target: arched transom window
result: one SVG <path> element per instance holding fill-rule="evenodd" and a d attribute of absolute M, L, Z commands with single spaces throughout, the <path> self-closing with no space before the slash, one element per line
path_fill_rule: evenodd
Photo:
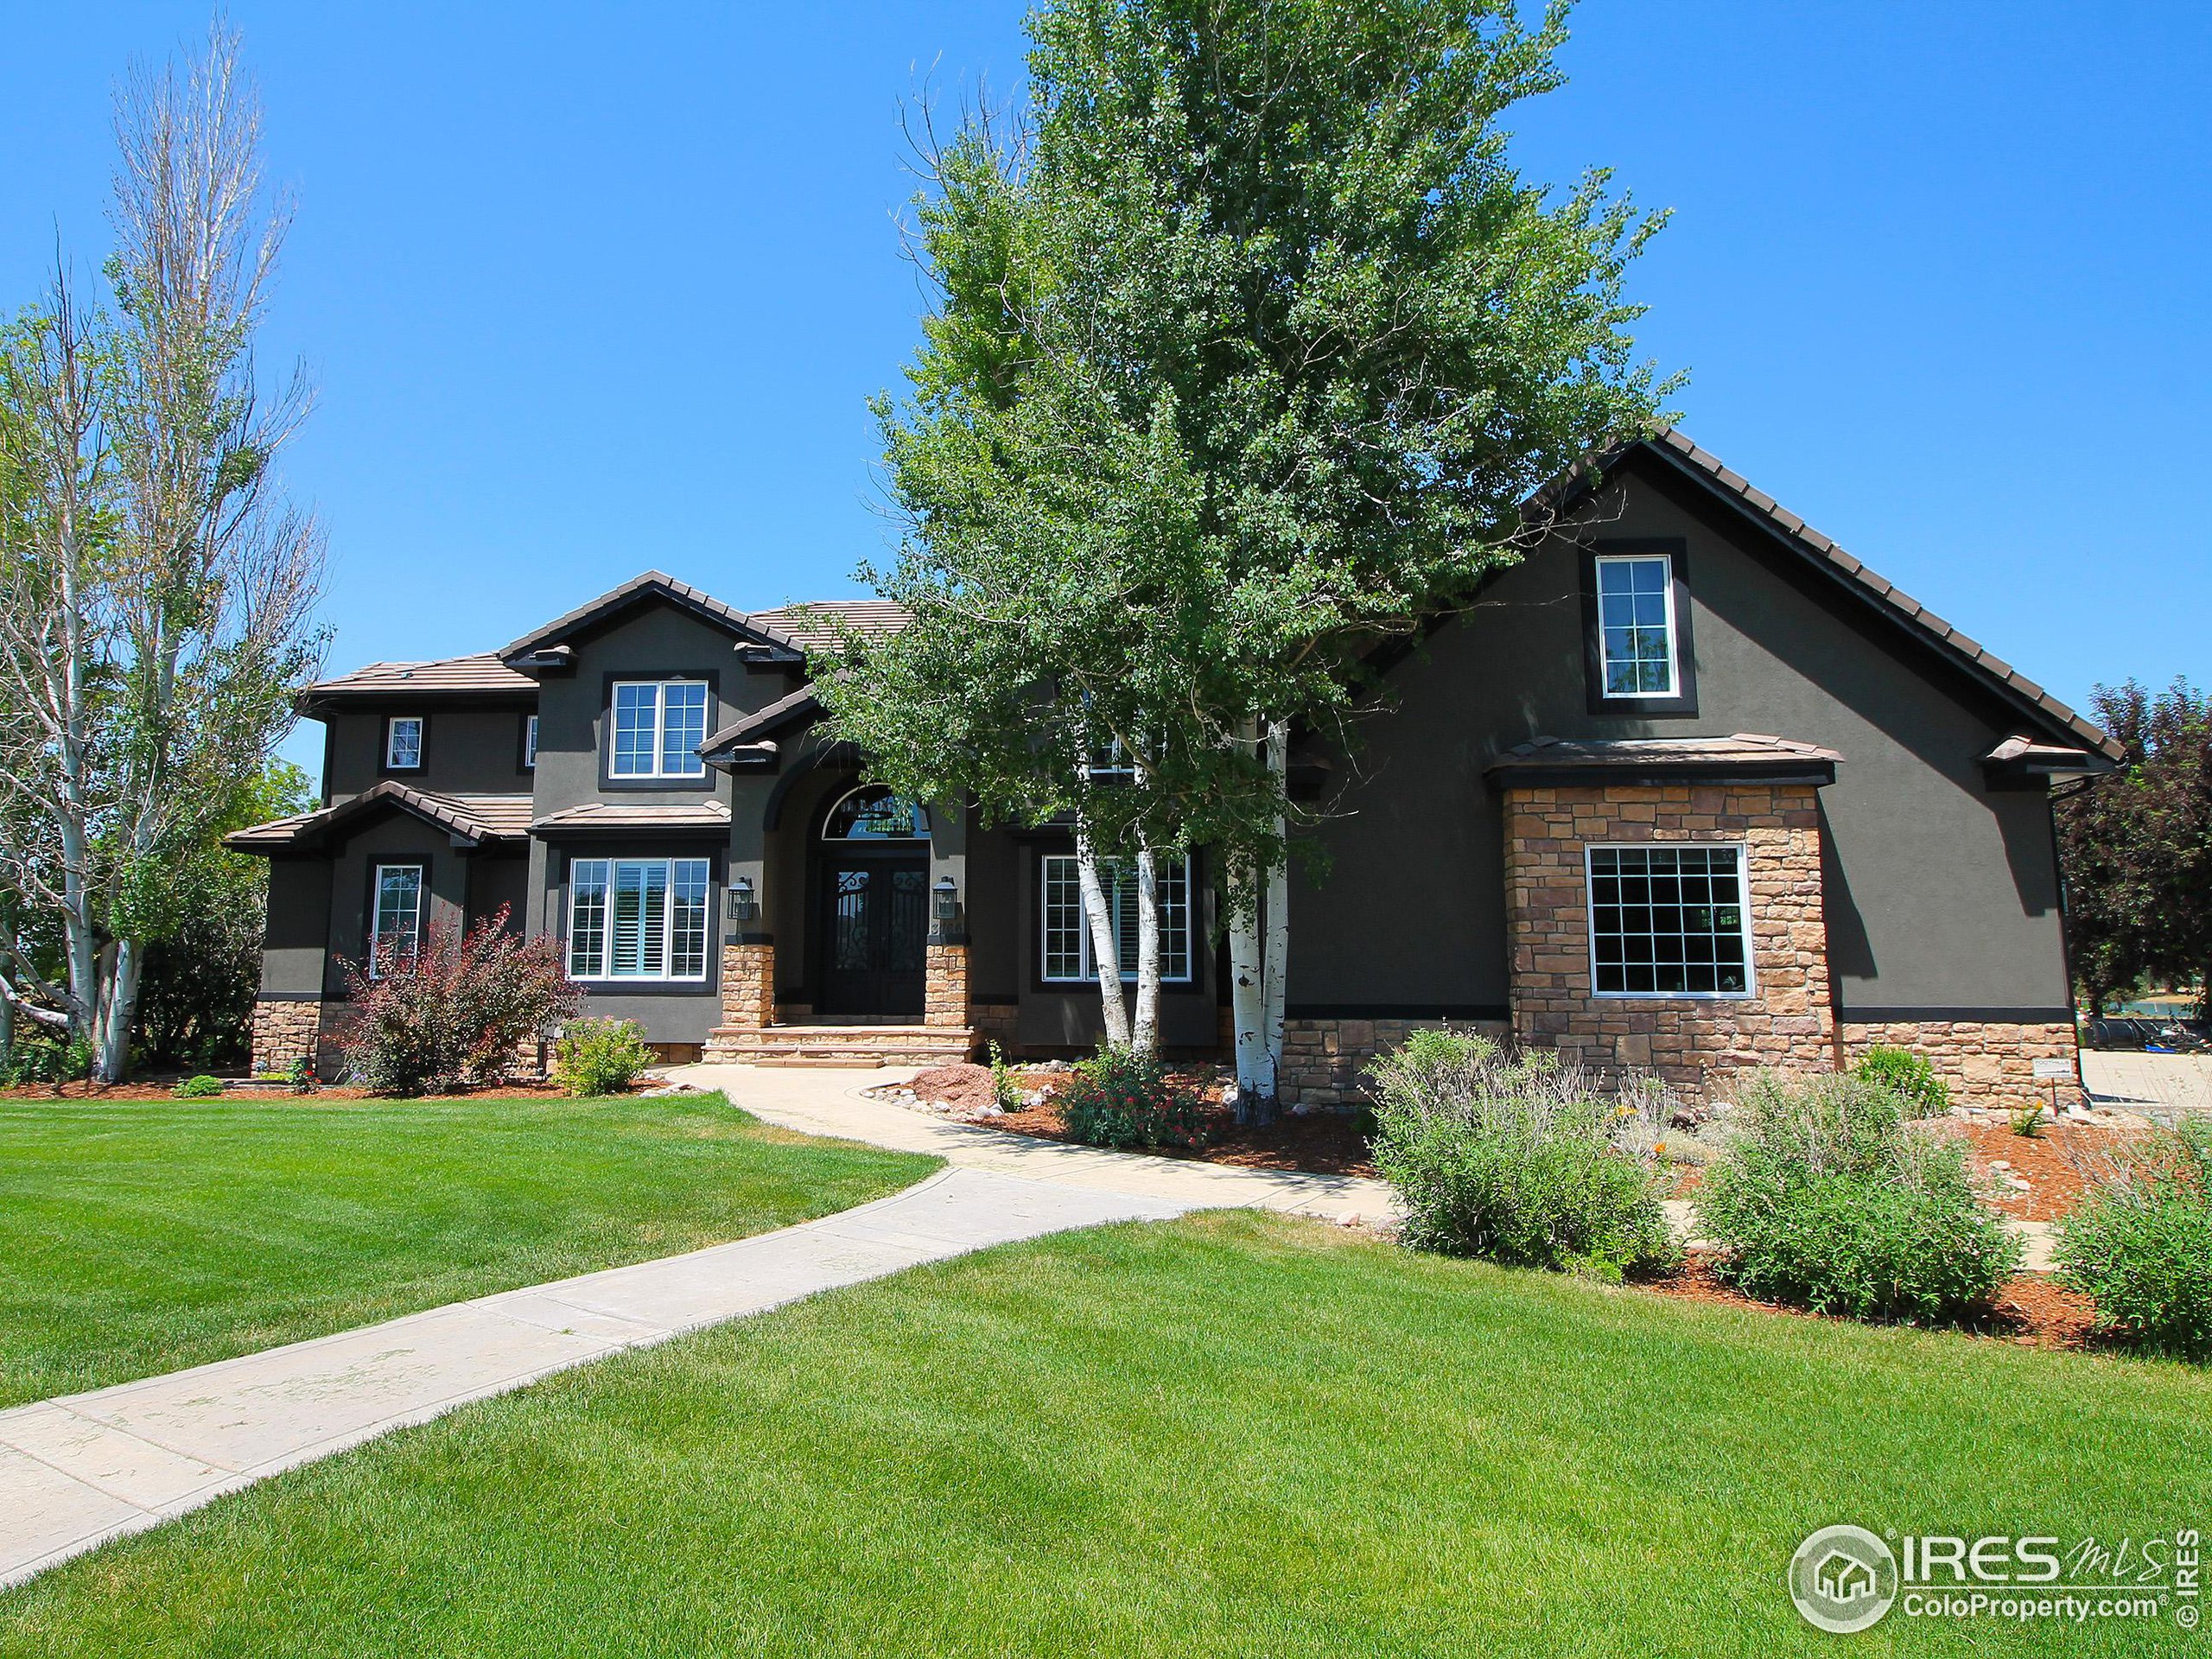
<path fill-rule="evenodd" d="M 881 785 L 864 785 L 848 793 L 832 809 L 824 825 L 823 840 L 868 842 L 927 841 L 931 834 L 925 808 Z"/>

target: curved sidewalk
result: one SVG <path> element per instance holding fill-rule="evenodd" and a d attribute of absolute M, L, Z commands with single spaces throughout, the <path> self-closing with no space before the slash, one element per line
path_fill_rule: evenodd
<path fill-rule="evenodd" d="M 899 1192 L 830 1217 L 704 1249 L 505 1292 L 166 1375 L 0 1411 L 0 1586 L 16 1582 L 109 1540 L 152 1526 L 263 1478 L 581 1363 L 665 1341 L 683 1332 L 763 1312 L 791 1300 L 994 1245 L 1111 1222 L 1170 1219 L 1198 1207 L 1244 1207 L 1376 1217 L 1382 1191 L 1375 1182 L 1236 1169 L 1068 1147 L 951 1124 L 861 1097 L 859 1091 L 902 1073 L 700 1067 L 686 1074 L 770 1122 L 811 1133 L 940 1154 L 951 1166 Z"/>

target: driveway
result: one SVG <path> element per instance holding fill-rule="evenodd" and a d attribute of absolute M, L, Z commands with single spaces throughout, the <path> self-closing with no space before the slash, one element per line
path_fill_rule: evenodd
<path fill-rule="evenodd" d="M 2212 1112 L 2212 1055 L 2172 1054 L 2083 1050 L 2081 1056 L 2083 1085 L 2094 1103 L 2133 1110 L 2168 1121 L 2183 1113 Z"/>

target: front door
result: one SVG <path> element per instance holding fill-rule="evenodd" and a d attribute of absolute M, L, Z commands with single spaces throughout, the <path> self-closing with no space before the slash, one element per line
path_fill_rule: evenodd
<path fill-rule="evenodd" d="M 928 893 L 926 859 L 845 858 L 825 858 L 823 874 L 823 899 L 822 1014 L 918 1019 L 925 1010 Z"/>

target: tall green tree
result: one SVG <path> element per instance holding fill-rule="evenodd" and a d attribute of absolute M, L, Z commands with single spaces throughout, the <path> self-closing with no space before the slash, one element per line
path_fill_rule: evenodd
<path fill-rule="evenodd" d="M 1232 945 L 1240 1100 L 1273 1101 L 1288 941 L 1288 849 L 1305 824 L 1285 785 L 1294 734 L 1338 727 L 1378 700 L 1361 665 L 1376 645 L 1454 601 L 1540 534 L 1522 504 L 1586 454 L 1649 424 L 1667 392 L 1634 358 L 1624 272 L 1656 226 L 1594 172 L 1560 192 L 1523 177 L 1510 158 L 1503 118 L 1515 104 L 1557 87 L 1566 6 L 1527 24 L 1507 0 L 1057 0 L 1033 14 L 1028 113 L 1007 125 L 970 124 L 947 150 L 922 214 L 921 257 L 939 292 L 906 406 L 892 412 L 892 484 L 912 531 L 885 590 L 950 614 L 966 576 L 956 547 L 1047 500 L 1063 520 L 1084 510 L 1077 478 L 1122 506 L 1098 456 L 1143 454 L 1148 512 L 1122 512 L 1106 546 L 1055 538 L 1038 551 L 1062 582 L 1080 544 L 1090 606 L 1058 613 L 1111 632 L 1085 648 L 1116 665 L 1114 706 L 1142 748 L 1142 778 L 1113 797 L 1098 835 L 1205 843 L 1212 851 Z M 1033 398 L 1081 413 L 1062 445 L 1005 446 L 995 430 Z M 965 441 L 973 488 L 916 490 L 908 454 Z M 965 613 L 970 639 L 1029 625 L 980 603 Z M 1043 634 L 1030 651 L 994 643 L 1040 677 L 1055 669 Z M 873 696 L 873 665 L 858 665 L 840 696 L 849 707 Z"/>
<path fill-rule="evenodd" d="M 2057 812 L 2070 945 L 2075 976 L 2092 1012 L 2101 1012 L 2110 997 L 2148 978 L 2199 988 L 2201 1017 L 2212 1018 L 2212 699 L 2181 679 L 2156 695 L 2132 679 L 2120 687 L 2095 687 L 2091 702 L 2098 721 L 2123 747 L 2126 756 L 2117 775 L 2095 781 L 2063 801 Z"/>
<path fill-rule="evenodd" d="M 0 884 L 19 910 L 48 917 L 62 936 L 60 967 L 0 937 L 7 1000 L 60 1013 L 95 1052 L 97 1075 L 112 1082 L 125 1074 L 148 948 L 186 924 L 195 858 L 261 778 L 264 764 L 291 721 L 288 688 L 315 667 L 324 642 L 312 619 L 323 569 L 320 532 L 283 494 L 273 464 L 308 407 L 301 381 L 271 389 L 257 373 L 252 347 L 289 214 L 263 188 L 258 106 L 239 69 L 238 39 L 217 29 L 196 61 L 131 76 L 118 96 L 113 253 L 105 266 L 110 304 L 86 303 L 63 267 L 48 294 L 0 342 L 0 816 L 35 828 L 0 845 Z"/>

